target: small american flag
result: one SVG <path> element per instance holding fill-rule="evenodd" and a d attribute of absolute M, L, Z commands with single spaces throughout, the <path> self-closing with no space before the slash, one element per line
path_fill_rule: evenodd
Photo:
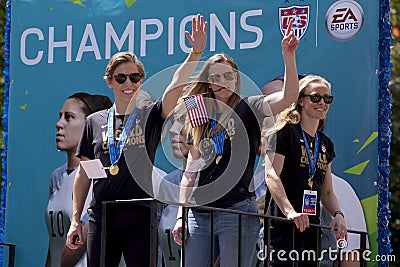
<path fill-rule="evenodd" d="M 190 123 L 193 128 L 206 123 L 208 122 L 208 118 L 206 109 L 203 97 L 203 95 L 199 94 L 198 95 L 194 95 L 189 97 L 184 98 L 184 100 L 188 114 Z"/>

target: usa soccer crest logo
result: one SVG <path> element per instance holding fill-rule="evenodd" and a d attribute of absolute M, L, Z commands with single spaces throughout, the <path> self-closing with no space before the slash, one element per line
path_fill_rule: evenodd
<path fill-rule="evenodd" d="M 279 19 L 280 31 L 284 37 L 289 24 L 289 20 L 293 20 L 292 28 L 296 37 L 300 39 L 305 33 L 308 27 L 309 23 L 309 6 L 292 6 L 284 8 L 279 8 Z"/>

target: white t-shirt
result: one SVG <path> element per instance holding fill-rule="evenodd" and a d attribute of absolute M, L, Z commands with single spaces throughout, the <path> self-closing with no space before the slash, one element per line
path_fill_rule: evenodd
<path fill-rule="evenodd" d="M 76 169 L 70 174 L 67 173 L 67 164 L 64 164 L 53 172 L 51 176 L 50 187 L 50 195 L 46 211 L 45 217 L 50 240 L 49 246 L 51 259 L 51 267 L 60 267 L 60 258 L 63 250 L 66 244 L 66 238 L 70 225 L 72 217 L 72 198 L 73 188 L 76 171 Z M 85 223 L 88 221 L 88 216 L 87 212 L 92 194 L 92 186 L 91 186 L 86 200 L 81 218 L 81 221 Z M 86 253 L 75 266 L 78 267 L 87 267 L 86 258 Z"/>
<path fill-rule="evenodd" d="M 158 228 L 159 247 L 163 255 L 164 263 L 165 267 L 179 267 L 181 262 L 181 247 L 175 243 L 172 235 L 172 231 L 175 225 L 178 211 L 178 206 L 169 204 L 164 206 L 161 216 Z M 166 175 L 161 184 L 161 190 L 158 196 L 161 201 L 172 202 L 178 202 L 179 198 L 179 187 L 181 180 L 183 172 L 180 168 Z"/>

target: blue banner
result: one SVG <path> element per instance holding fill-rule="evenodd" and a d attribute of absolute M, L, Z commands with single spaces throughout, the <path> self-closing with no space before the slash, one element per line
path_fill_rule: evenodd
<path fill-rule="evenodd" d="M 204 59 L 217 52 L 227 53 L 234 58 L 246 78 L 242 90 L 244 95 L 259 94 L 262 87 L 273 78 L 282 74 L 284 70 L 281 49 L 281 39 L 289 19 L 295 19 L 294 27 L 296 36 L 302 39 L 296 54 L 299 74 L 315 74 L 325 77 L 332 85 L 332 94 L 335 98 L 328 115 L 325 131 L 335 144 L 336 157 L 332 165 L 332 172 L 343 179 L 353 188 L 361 203 L 368 232 L 370 249 L 377 253 L 377 230 L 376 222 L 378 167 L 378 128 L 379 14 L 379 1 L 338 1 L 284 0 L 268 1 L 254 0 L 237 2 L 224 0 L 216 1 L 176 0 L 172 2 L 160 1 L 133 1 L 26 0 L 12 1 L 11 22 L 9 107 L 8 113 L 7 194 L 5 221 L 5 241 L 17 244 L 16 266 L 43 266 L 46 259 L 49 238 L 44 217 L 48 198 L 50 176 L 53 170 L 64 163 L 66 159 L 65 153 L 57 151 L 55 143 L 56 124 L 60 108 L 68 96 L 79 91 L 108 95 L 112 100 L 112 93 L 102 78 L 109 58 L 117 51 L 133 51 L 145 65 L 146 77 L 143 88 L 156 98 L 160 98 L 174 70 L 186 57 L 190 50 L 184 34 L 184 30 L 190 30 L 192 16 L 200 12 L 208 23 L 208 40 L 206 49 L 203 54 Z M 171 165 L 164 155 L 157 155 L 156 166 L 167 172 L 171 171 Z"/>

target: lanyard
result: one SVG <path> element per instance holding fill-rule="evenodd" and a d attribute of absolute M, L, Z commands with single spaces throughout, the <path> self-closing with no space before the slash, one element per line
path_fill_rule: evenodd
<path fill-rule="evenodd" d="M 113 127 L 114 123 L 114 107 L 113 105 L 110 109 L 107 121 L 108 125 L 107 133 L 109 150 L 111 165 L 114 165 L 119 159 L 122 153 L 123 148 L 125 144 L 127 137 L 132 125 L 134 120 L 136 117 L 138 109 L 136 107 L 134 110 L 130 115 L 118 142 L 117 149 L 115 149 L 114 140 L 114 131 Z"/>
<path fill-rule="evenodd" d="M 319 141 L 318 132 L 316 132 L 315 139 L 315 145 L 313 154 L 314 156 L 314 161 L 312 158 L 310 153 L 310 149 L 309 145 L 308 140 L 305 133 L 302 128 L 301 124 L 300 122 L 300 127 L 304 141 L 308 158 L 308 163 L 309 161 L 308 168 L 308 169 L 311 181 L 312 180 L 314 176 L 317 164 L 318 159 Z"/>
<path fill-rule="evenodd" d="M 216 155 L 218 156 L 222 156 L 223 152 L 224 143 L 225 129 L 223 129 L 220 134 L 219 137 L 217 133 L 214 133 L 212 137 L 213 137 L 214 145 L 216 151 Z M 211 121 L 211 125 L 212 131 L 214 131 L 216 127 L 216 120 L 214 119 L 212 120 Z"/>

